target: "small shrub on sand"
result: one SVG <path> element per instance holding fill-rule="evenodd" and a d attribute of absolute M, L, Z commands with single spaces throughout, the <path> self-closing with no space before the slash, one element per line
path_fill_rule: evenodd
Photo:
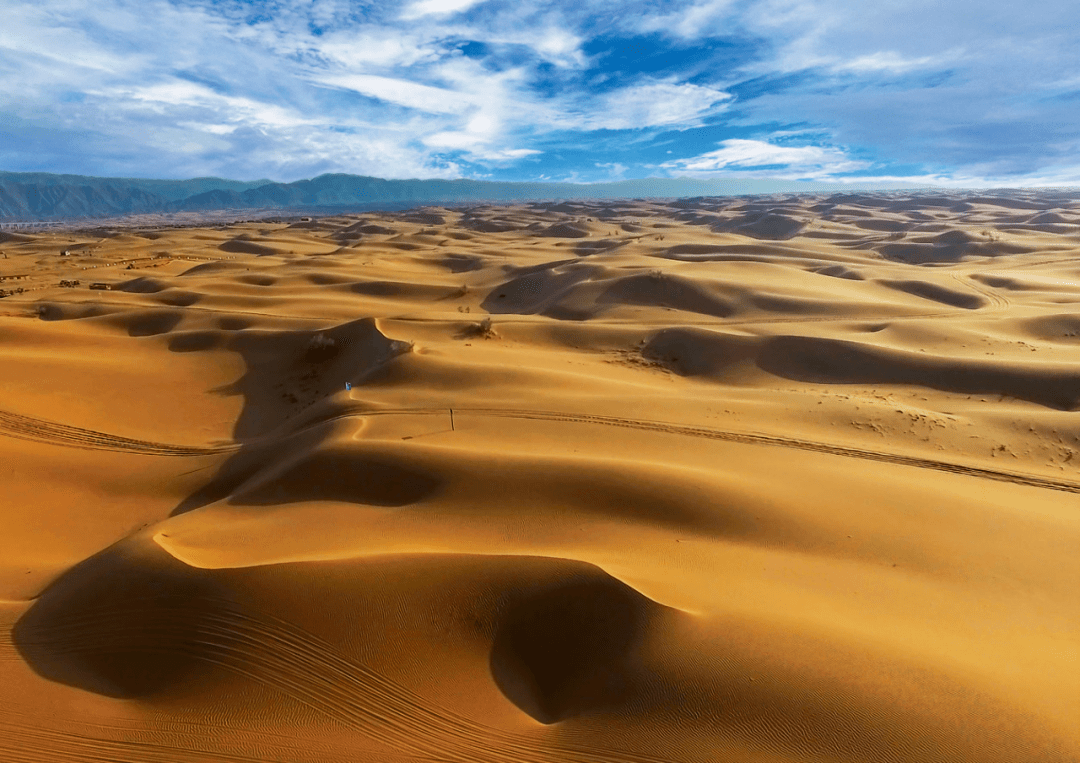
<path fill-rule="evenodd" d="M 321 333 L 317 333 L 310 339 L 305 355 L 305 359 L 311 362 L 318 363 L 324 362 L 332 358 L 337 354 L 338 350 L 337 344 L 333 338 Z"/>

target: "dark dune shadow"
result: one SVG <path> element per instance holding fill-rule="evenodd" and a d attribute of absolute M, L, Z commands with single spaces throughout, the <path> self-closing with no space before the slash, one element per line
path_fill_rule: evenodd
<path fill-rule="evenodd" d="M 980 295 L 969 292 L 963 292 L 951 289 L 929 282 L 917 280 L 895 280 L 881 279 L 877 282 L 889 288 L 946 305 L 969 310 L 976 309 L 986 306 L 988 300 Z"/>
<path fill-rule="evenodd" d="M 664 252 L 653 255 L 658 258 L 692 262 L 755 261 L 769 261 L 775 257 L 790 254 L 788 250 L 777 244 L 741 244 L 737 245 L 699 244 L 681 244 L 669 248 Z"/>
<path fill-rule="evenodd" d="M 345 383 L 359 384 L 376 369 L 408 349 L 407 344 L 392 340 L 381 333 L 372 319 L 361 319 L 319 331 L 239 331 L 228 340 L 227 348 L 243 357 L 247 371 L 236 382 L 214 390 L 221 395 L 244 395 L 244 406 L 234 429 L 234 437 L 241 441 L 266 435 L 308 407 L 344 388 Z"/>
<path fill-rule="evenodd" d="M 377 281 L 354 282 L 349 287 L 352 292 L 368 296 L 392 298 L 396 297 L 400 297 L 407 293 L 409 285 L 401 282 Z"/>
<path fill-rule="evenodd" d="M 1057 410 L 1074 411 L 1080 408 L 1080 373 L 1062 364 L 1020 363 L 998 363 L 993 361 L 940 356 L 881 347 L 868 343 L 804 336 L 749 337 L 696 328 L 673 328 L 656 332 L 642 349 L 642 355 L 684 376 L 704 376 L 721 380 L 736 366 L 750 364 L 774 376 L 798 382 L 818 384 L 907 385 L 924 387 L 957 394 L 1006 396 Z"/>
<path fill-rule="evenodd" d="M 419 501 L 433 493 L 441 483 L 439 479 L 395 459 L 375 457 L 338 448 L 318 450 L 305 455 L 251 489 L 235 496 L 231 502 L 240 505 L 273 505 L 301 501 L 331 501 L 391 507 L 400 507 Z"/>
<path fill-rule="evenodd" d="M 586 270 L 591 273 L 594 269 L 592 266 L 580 265 L 576 257 L 571 259 L 555 260 L 546 262 L 536 265 L 523 266 L 503 265 L 502 270 L 509 275 L 517 277 L 548 271 L 555 271 L 566 266 L 573 266 L 568 270 L 579 271 Z"/>
<path fill-rule="evenodd" d="M 378 298 L 427 300 L 434 301 L 464 295 L 460 288 L 449 288 L 443 285 L 398 281 L 360 281 L 352 283 L 346 288 L 353 293 Z"/>
<path fill-rule="evenodd" d="M 39 316 L 45 320 L 62 320 L 74 318 L 100 318 L 99 322 L 125 332 L 131 337 L 145 337 L 169 334 L 183 321 L 184 313 L 179 310 L 157 308 L 145 309 L 132 309 L 110 306 L 106 307 L 92 306 L 89 310 L 80 306 L 72 307 L 64 305 L 54 312 L 53 306 L 39 306 Z"/>
<path fill-rule="evenodd" d="M 489 218 L 469 216 L 462 219 L 459 223 L 461 227 L 478 232 L 485 233 L 501 233 L 519 230 L 523 228 L 524 224 L 518 221 L 499 217 Z"/>
<path fill-rule="evenodd" d="M 371 223 L 358 226 L 355 230 L 360 233 L 368 235 L 394 235 L 398 233 L 398 230 L 393 228 Z"/>
<path fill-rule="evenodd" d="M 246 269 L 243 264 L 237 262 L 221 261 L 212 261 L 203 263 L 195 266 L 179 274 L 181 277 L 186 276 L 202 276 L 216 273 L 232 271 L 242 271 Z M 138 281 L 144 280 L 142 279 L 135 279 Z"/>
<path fill-rule="evenodd" d="M 667 307 L 678 310 L 719 317 L 728 317 L 736 311 L 734 305 L 720 296 L 711 292 L 706 286 L 689 279 L 656 271 L 656 273 L 635 275 L 614 280 L 608 288 L 597 297 L 598 303 Z"/>
<path fill-rule="evenodd" d="M 344 275 L 339 275 L 331 273 L 313 273 L 305 276 L 310 283 L 320 286 L 330 286 L 346 284 L 353 282 L 351 277 Z"/>
<path fill-rule="evenodd" d="M 258 286 L 274 286 L 279 280 L 275 277 L 268 274 L 255 274 L 247 274 L 236 277 L 236 280 L 241 283 Z"/>
<path fill-rule="evenodd" d="M 243 395 L 245 402 L 234 428 L 234 436 L 242 445 L 207 482 L 180 502 L 171 513 L 176 516 L 246 491 L 239 500 L 245 505 L 268 505 L 307 500 L 328 500 L 398 507 L 419 500 L 437 487 L 436 479 L 397 463 L 339 449 L 321 448 L 330 427 L 318 424 L 322 417 L 330 416 L 333 408 L 319 407 L 348 383 L 360 387 L 368 377 L 411 347 L 382 335 L 373 319 L 361 319 L 319 331 L 250 331 L 245 321 L 228 325 L 239 332 L 231 335 L 218 331 L 187 332 L 170 337 L 169 349 L 178 353 L 225 348 L 242 356 L 247 370 L 239 380 L 214 391 L 221 395 Z"/>
<path fill-rule="evenodd" d="M 183 313 L 171 311 L 155 311 L 146 313 L 128 313 L 121 316 L 120 320 L 126 323 L 129 336 L 133 337 L 154 336 L 171 332 L 183 320 Z"/>
<path fill-rule="evenodd" d="M 170 289 L 160 294 L 155 300 L 160 303 L 168 306 L 179 307 L 185 307 L 193 305 L 202 300 L 203 296 L 198 293 L 185 291 L 174 289 Z"/>
<path fill-rule="evenodd" d="M 734 365 L 755 359 L 761 342 L 757 337 L 747 337 L 693 327 L 664 329 L 653 334 L 641 351 L 644 358 L 662 364 L 681 376 L 721 376 Z"/>
<path fill-rule="evenodd" d="M 169 288 L 169 284 L 162 280 L 148 277 L 139 277 L 126 282 L 115 287 L 116 290 L 131 293 L 149 294 L 163 291 Z"/>
<path fill-rule="evenodd" d="M 404 221 L 416 224 L 436 226 L 441 226 L 446 224 L 446 220 L 445 216 L 436 212 L 424 211 L 417 211 L 403 214 L 400 218 Z"/>
<path fill-rule="evenodd" d="M 188 331 L 170 335 L 168 347 L 170 351 L 181 353 L 213 350 L 221 345 L 221 337 L 219 333 L 214 331 Z"/>
<path fill-rule="evenodd" d="M 36 311 L 38 318 L 45 321 L 58 321 L 98 317 L 109 313 L 103 307 L 95 305 L 76 305 L 43 302 L 37 304 Z"/>
<path fill-rule="evenodd" d="M 278 249 L 260 244 L 250 241 L 238 238 L 222 243 L 218 248 L 219 250 L 230 253 L 234 253 L 251 254 L 259 256 L 275 255 L 280 253 Z"/>
<path fill-rule="evenodd" d="M 922 236 L 903 243 L 885 243 L 871 246 L 887 259 L 908 264 L 931 264 L 959 262 L 968 257 L 994 257 L 1033 251 L 1028 247 L 1005 242 L 980 239 L 964 231 L 955 229 L 941 231 L 935 235 Z M 923 229 L 918 232 L 926 233 L 931 231 Z"/>
<path fill-rule="evenodd" d="M 876 347 L 848 341 L 798 336 L 785 336 L 772 338 L 763 346 L 757 361 L 760 368 L 775 375 L 800 382 L 821 383 L 916 385 L 953 393 L 1001 395 L 1038 404 L 1056 410 L 1073 411 L 1080 408 L 1080 373 L 1061 367 L 1050 367 L 1037 364 L 1011 365 L 966 359 L 941 357 Z"/>
<path fill-rule="evenodd" d="M 461 254 L 448 254 L 441 262 L 450 272 L 457 273 L 474 271 L 482 268 L 485 262 L 483 258 L 478 256 Z"/>
<path fill-rule="evenodd" d="M 848 280 L 855 280 L 862 281 L 866 278 L 858 271 L 839 264 L 827 266 L 818 268 L 812 271 L 821 275 Z"/>
<path fill-rule="evenodd" d="M 218 325 L 222 330 L 231 331 L 241 331 L 250 327 L 253 325 L 253 321 L 247 318 L 232 316 L 225 316 L 217 320 Z"/>
<path fill-rule="evenodd" d="M 322 433 L 302 432 L 296 435 L 265 443 L 253 443 L 245 445 L 224 463 L 208 481 L 185 498 L 173 510 L 169 516 L 177 516 L 227 498 L 237 492 L 246 483 L 264 471 L 273 468 L 282 462 L 291 448 L 315 447 L 322 438 Z"/>
<path fill-rule="evenodd" d="M 1025 332 L 1030 336 L 1039 340 L 1075 344 L 1080 344 L 1080 315 L 1069 313 L 1046 315 L 1025 319 L 1021 324 Z"/>
<path fill-rule="evenodd" d="M 574 562 L 574 567 L 585 568 L 552 584 L 541 585 L 532 591 L 518 593 L 505 608 L 494 638 L 489 666 L 497 686 L 517 707 L 541 723 L 550 724 L 593 711 L 614 707 L 629 701 L 635 693 L 637 653 L 652 624 L 668 610 L 598 568 Z"/>
<path fill-rule="evenodd" d="M 734 232 L 754 238 L 768 240 L 787 240 L 795 237 L 805 229 L 806 223 L 800 220 L 785 215 L 770 211 L 763 214 L 751 214 L 733 221 L 730 225 L 721 225 L 716 229 Z"/>
<path fill-rule="evenodd" d="M 76 565 L 45 590 L 14 626 L 11 637 L 18 652 L 35 673 L 48 680 L 113 698 L 134 699 L 151 697 L 167 691 L 209 663 L 202 659 L 204 631 L 214 620 L 214 602 L 222 602 L 222 596 L 205 572 L 183 564 L 163 552 L 150 557 L 150 552 L 131 548 L 131 544 L 124 541 Z"/>
<path fill-rule="evenodd" d="M 901 232 L 909 230 L 911 226 L 909 222 L 900 220 L 882 219 L 868 218 L 870 219 L 861 219 L 854 223 L 855 227 L 865 230 L 883 232 Z"/>
<path fill-rule="evenodd" d="M 557 270 L 545 267 L 519 276 L 493 288 L 480 305 L 487 313 L 498 314 L 544 314 L 550 317 L 560 317 L 558 302 L 576 285 L 587 280 L 593 272 L 592 268 Z M 555 315 L 551 312 L 555 307 Z"/>
<path fill-rule="evenodd" d="M 615 239 L 602 239 L 598 240 L 581 242 L 574 246 L 574 253 L 580 256 L 586 256 L 594 254 L 609 252 L 624 246 L 628 242 Z"/>
<path fill-rule="evenodd" d="M 542 237 L 557 238 L 584 238 L 589 236 L 589 231 L 583 225 L 573 223 L 565 222 L 563 223 L 556 223 L 539 231 L 534 234 Z"/>

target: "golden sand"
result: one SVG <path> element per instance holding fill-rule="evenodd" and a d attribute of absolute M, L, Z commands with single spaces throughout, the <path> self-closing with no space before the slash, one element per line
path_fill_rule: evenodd
<path fill-rule="evenodd" d="M 1055 763 L 1080 759 L 1080 201 L 1018 192 L 959 197 L 881 195 L 499 206 L 210 227 L 0 234 L 0 431 L 0 759 L 5 761 L 655 763 L 900 762 Z"/>

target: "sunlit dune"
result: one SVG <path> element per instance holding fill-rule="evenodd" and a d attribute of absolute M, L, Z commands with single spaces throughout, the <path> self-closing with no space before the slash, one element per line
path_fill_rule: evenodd
<path fill-rule="evenodd" d="M 1066 193 L 998 191 L 950 195 L 888 193 L 479 206 L 213 226 L 0 232 L 0 687 L 0 759 L 7 761 L 591 763 L 1077 763 L 1080 746 L 1080 198 Z"/>

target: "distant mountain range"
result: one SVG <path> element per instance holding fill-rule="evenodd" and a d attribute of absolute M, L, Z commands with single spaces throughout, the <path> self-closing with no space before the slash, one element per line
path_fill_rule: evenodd
<path fill-rule="evenodd" d="M 421 204 L 583 198 L 658 198 L 739 195 L 797 191 L 856 190 L 850 186 L 802 182 L 746 179 L 700 180 L 683 178 L 630 180 L 593 184 L 456 180 L 392 180 L 344 174 L 325 174 L 313 179 L 284 183 L 262 180 L 246 182 L 214 178 L 171 180 L 112 178 L 54 174 L 0 172 L 0 221 L 29 221 L 116 217 L 136 214 L 261 209 L 309 211 L 398 209 Z M 894 185 L 875 188 L 897 188 L 910 186 Z"/>

